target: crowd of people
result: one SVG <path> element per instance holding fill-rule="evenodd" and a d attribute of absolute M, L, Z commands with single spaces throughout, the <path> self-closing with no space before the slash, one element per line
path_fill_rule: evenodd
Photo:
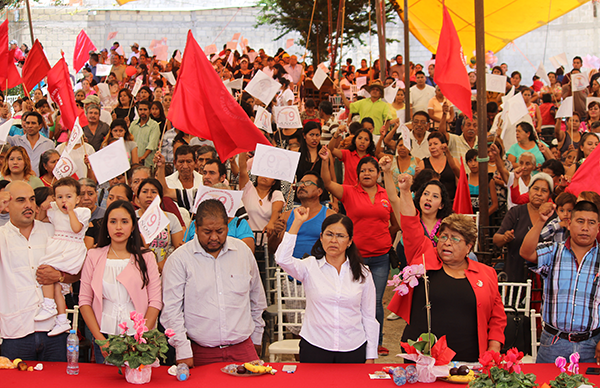
<path fill-rule="evenodd" d="M 212 141 L 192 136 L 166 119 L 175 90 L 163 74 L 171 72 L 176 79 L 181 65 L 177 50 L 169 61 L 160 61 L 134 42 L 128 56 L 116 41 L 111 48 L 91 53 L 73 90 L 85 139 L 69 153 L 77 166 L 76 177 L 58 178 L 53 172 L 72 130 L 62 121 L 59 109 L 44 93 L 43 84 L 8 105 L 0 93 L 0 124 L 13 119 L 7 142 L 0 150 L 0 318 L 1 354 L 13 359 L 64 361 L 66 356 L 67 304 L 78 303 L 86 327 L 84 334 L 93 342 L 95 362 L 102 363 L 109 351 L 94 342 L 120 333 L 132 310 L 144 314 L 147 328 L 174 329 L 172 360 L 193 366 L 222 361 L 251 361 L 260 356 L 268 302 L 254 252 L 265 243 L 279 266 L 289 274 L 288 285 L 300 282 L 307 295 L 301 330 L 290 334 L 300 338 L 300 362 L 369 362 L 390 352 L 384 346 L 383 320 L 403 318 L 408 324 L 402 340 L 414 339 L 427 330 L 426 303 L 431 303 L 433 333 L 445 336 L 458 361 L 475 361 L 487 350 L 502 350 L 506 317 L 498 289 L 498 277 L 520 283 L 538 273 L 544 279 L 543 331 L 538 361 L 550 362 L 576 348 L 583 362 L 600 361 L 600 295 L 596 283 L 600 256 L 597 244 L 600 194 L 586 190 L 575 196 L 567 190 L 572 178 L 597 146 L 600 128 L 600 94 L 598 69 L 587 72 L 589 88 L 572 92 L 571 75 L 582 72 L 582 59 L 575 56 L 572 69 L 549 72 L 550 86 L 534 77 L 531 87 L 521 84 L 521 75 L 502 64 L 489 72 L 506 77 L 506 90 L 522 94 L 530 114 L 516 125 L 502 122 L 502 94 L 476 90 L 474 71 L 470 75 L 474 102 L 478 93 L 486 94 L 487 110 L 467 117 L 444 96 L 435 82 L 435 59 L 422 64 L 404 64 L 401 55 L 394 57 L 382 75 L 378 60 L 355 68 L 350 59 L 333 74 L 317 100 L 307 97 L 316 68 L 281 49 L 273 56 L 249 48 L 242 53 L 226 49 L 207 56 L 223 81 L 242 79 L 244 87 L 260 70 L 283 85 L 273 101 L 261 101 L 241 89 L 231 92 L 252 120 L 258 107 L 298 105 L 302 124 L 299 128 L 278 128 L 276 121 L 264 135 L 275 146 L 300 153 L 294 183 L 250 174 L 254 152 L 243 152 L 222 163 Z M 463 159 L 474 213 L 479 209 L 478 120 L 487 125 L 489 224 L 496 227 L 493 244 L 506 248 L 503 260 L 493 267 L 477 261 L 477 229 L 472 217 L 452 211 Z M 123 137 L 131 169 L 99 186 L 87 157 Z M 428 272 L 429 292 L 422 280 L 403 297 L 396 293 L 388 306 L 382 305 L 390 270 L 424 262 Z M 143 240 L 137 223 L 158 196 L 170 224 L 149 243 Z M 218 200 L 207 200 L 193 207 L 200 186 L 242 191 L 242 206 L 232 218 Z M 573 96 L 573 116 L 566 119 L 554 117 L 562 100 Z M 97 76 L 98 63 L 113 65 L 109 76 Z M 13 42 L 16 63 L 22 63 L 27 55 Z M 404 86 L 410 86 L 410 101 L 405 101 Z M 410 66 L 410 79 L 404 79 L 405 66 Z M 143 86 L 132 94 L 137 79 Z"/>

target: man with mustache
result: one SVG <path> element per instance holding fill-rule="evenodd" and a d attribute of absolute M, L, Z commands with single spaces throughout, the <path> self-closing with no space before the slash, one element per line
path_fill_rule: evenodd
<path fill-rule="evenodd" d="M 8 208 L 10 221 L 0 228 L 0 336 L 3 340 L 1 348 L 1 355 L 10 359 L 21 358 L 25 360 L 66 362 L 66 344 L 67 332 L 50 338 L 48 333 L 54 325 L 54 318 L 35 323 L 34 318 L 43 301 L 43 297 L 39 284 L 51 284 L 57 282 L 73 283 L 79 279 L 80 275 L 71 275 L 62 273 L 46 265 L 38 266 L 39 259 L 44 256 L 48 239 L 54 235 L 53 225 L 35 220 L 37 208 L 33 189 L 26 182 L 16 181 L 9 184 L 4 191 L 0 192 L 0 212 Z"/>

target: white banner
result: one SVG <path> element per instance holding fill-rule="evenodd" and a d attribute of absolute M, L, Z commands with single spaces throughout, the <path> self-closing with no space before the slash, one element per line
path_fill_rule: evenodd
<path fill-rule="evenodd" d="M 169 220 L 165 213 L 160 208 L 160 196 L 157 195 L 151 204 L 146 210 L 144 214 L 138 219 L 138 224 L 141 234 L 145 240 L 146 244 L 150 244 L 163 229 L 169 225 Z"/>

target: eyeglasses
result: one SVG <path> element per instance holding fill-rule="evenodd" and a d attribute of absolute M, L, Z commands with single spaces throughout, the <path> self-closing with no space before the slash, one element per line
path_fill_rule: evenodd
<path fill-rule="evenodd" d="M 348 235 L 341 234 L 339 233 L 325 232 L 324 231 L 323 236 L 329 239 L 333 239 L 334 238 L 337 240 L 343 240 L 349 237 Z"/>
<path fill-rule="evenodd" d="M 309 187 L 310 186 L 317 186 L 317 183 L 316 183 L 312 181 L 300 181 L 296 183 L 297 188 L 298 187 L 305 186 Z"/>
<path fill-rule="evenodd" d="M 428 124 L 428 121 L 419 121 L 413 120 L 412 123 L 416 125 L 424 125 Z"/>
<path fill-rule="evenodd" d="M 456 245 L 465 239 L 463 239 L 456 237 L 449 236 L 445 234 L 440 236 L 439 237 L 439 242 L 440 240 L 443 244 L 444 243 L 449 240 L 450 240 L 451 244 Z"/>

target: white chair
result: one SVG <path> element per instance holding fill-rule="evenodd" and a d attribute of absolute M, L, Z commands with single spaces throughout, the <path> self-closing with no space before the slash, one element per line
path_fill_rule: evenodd
<path fill-rule="evenodd" d="M 334 112 L 338 112 L 341 108 L 343 105 L 342 98 L 343 97 L 335 95 L 337 96 L 331 96 L 329 97 L 329 101 L 331 102 L 333 109 Z"/>
<path fill-rule="evenodd" d="M 537 351 L 540 344 L 537 334 L 537 327 L 538 319 L 543 325 L 541 313 L 536 313 L 535 309 L 531 309 L 530 312 L 531 339 L 531 355 L 526 355 L 523 359 L 523 363 L 536 363 L 537 355 Z"/>
<path fill-rule="evenodd" d="M 67 316 L 68 314 L 72 314 L 72 329 L 76 331 L 77 331 L 78 327 L 79 305 L 74 305 L 73 309 L 66 309 Z"/>
<path fill-rule="evenodd" d="M 511 311 L 516 310 L 517 312 L 521 312 L 526 316 L 530 317 L 530 310 L 531 294 L 532 282 L 529 278 L 526 283 L 504 282 L 500 282 L 498 285 L 505 311 Z"/>
<path fill-rule="evenodd" d="M 285 327 L 301 327 L 302 323 L 298 316 L 303 317 L 304 313 L 304 309 L 292 308 L 286 308 L 286 302 L 302 301 L 306 300 L 303 287 L 296 282 L 288 282 L 289 296 L 283 296 L 282 283 L 287 281 L 287 274 L 279 268 L 276 271 L 277 316 L 277 341 L 269 345 L 269 352 L 270 362 L 277 362 L 277 355 L 288 354 L 299 354 L 299 339 L 284 339 L 284 331 Z M 284 313 L 289 322 L 283 322 Z"/>

